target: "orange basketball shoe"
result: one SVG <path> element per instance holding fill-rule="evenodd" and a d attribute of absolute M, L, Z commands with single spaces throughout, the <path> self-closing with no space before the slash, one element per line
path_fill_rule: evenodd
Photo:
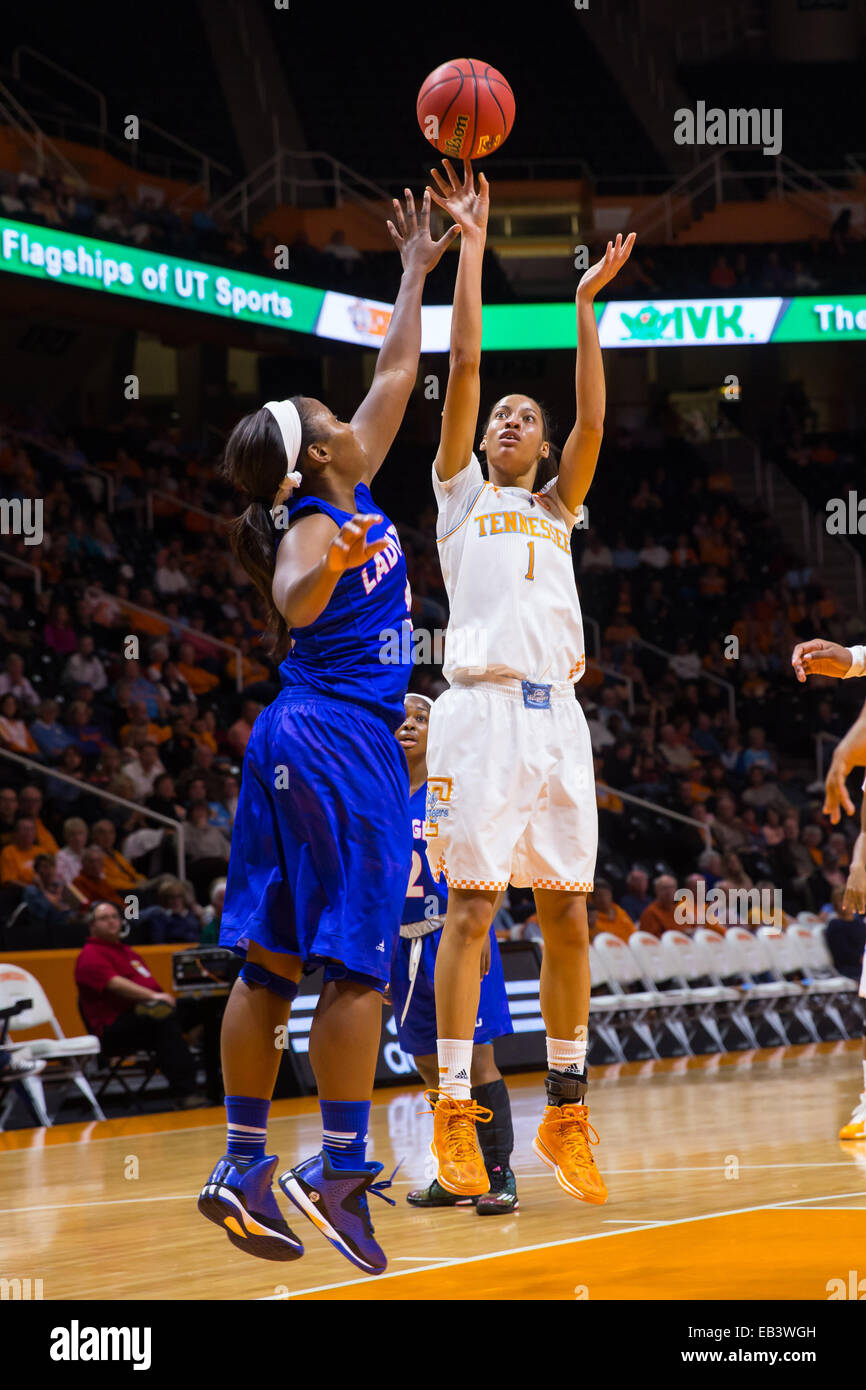
<path fill-rule="evenodd" d="M 866 1139 L 866 1090 L 861 1094 L 859 1102 L 852 1114 L 851 1120 L 840 1129 L 839 1140 L 859 1140 Z"/>
<path fill-rule="evenodd" d="M 476 1125 L 477 1121 L 488 1122 L 492 1119 L 492 1111 L 473 1100 L 458 1100 L 439 1090 L 425 1091 L 425 1098 L 430 1103 L 434 1118 L 434 1134 L 430 1149 L 438 1164 L 437 1180 L 446 1191 L 462 1196 L 481 1196 L 489 1191 L 489 1181 L 484 1161 L 477 1140 Z"/>
<path fill-rule="evenodd" d="M 580 1200 L 593 1204 L 605 1204 L 608 1194 L 589 1146 L 598 1144 L 600 1138 L 588 1121 L 588 1108 L 581 1104 L 565 1104 L 554 1106 L 547 1106 L 533 1142 L 534 1151 L 548 1166 L 554 1169 L 557 1181 L 564 1190 Z"/>

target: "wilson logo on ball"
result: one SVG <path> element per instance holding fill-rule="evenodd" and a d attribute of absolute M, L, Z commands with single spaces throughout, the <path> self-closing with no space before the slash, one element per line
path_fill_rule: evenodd
<path fill-rule="evenodd" d="M 426 138 L 441 153 L 457 158 L 480 158 L 498 148 L 510 133 L 515 117 L 515 99 L 510 85 L 504 76 L 489 64 L 473 59 L 459 59 L 442 64 L 426 78 L 419 93 L 416 109 L 420 127 Z"/>

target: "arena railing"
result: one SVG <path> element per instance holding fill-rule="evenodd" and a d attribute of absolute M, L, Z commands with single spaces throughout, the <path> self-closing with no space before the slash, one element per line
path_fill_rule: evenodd
<path fill-rule="evenodd" d="M 707 849 L 713 849 L 712 836 L 710 827 L 695 819 L 674 811 L 660 804 L 649 801 L 601 782 L 596 782 L 596 791 L 602 791 L 622 800 L 649 810 L 656 814 L 685 823 L 693 828 L 700 834 L 704 841 Z"/>
<path fill-rule="evenodd" d="M 234 654 L 236 688 L 239 694 L 243 689 L 243 654 L 240 648 L 235 645 L 214 637 L 173 618 L 167 617 L 164 613 L 134 603 L 129 600 L 99 590 L 108 599 L 112 599 L 124 608 L 155 618 L 168 626 L 172 635 L 176 633 L 188 633 L 195 643 L 204 640 L 210 645 Z M 154 635 L 155 640 L 159 640 L 158 635 Z"/>
<path fill-rule="evenodd" d="M 24 756 L 5 749 L 0 749 L 0 757 L 26 768 L 35 777 L 50 778 L 62 781 L 77 788 L 82 795 L 90 795 L 138 813 L 147 819 L 169 827 L 176 836 L 176 851 L 177 877 L 182 880 L 186 879 L 185 828 L 183 822 L 166 817 L 139 804 L 104 790 Z"/>
<path fill-rule="evenodd" d="M 41 594 L 42 590 L 42 573 L 40 569 L 37 565 L 26 562 L 0 549 L 0 566 L 8 564 L 15 566 L 32 574 L 34 579 L 34 587 L 36 594 Z"/>
<path fill-rule="evenodd" d="M 734 685 L 730 682 L 707 671 L 702 668 L 694 679 L 704 679 L 726 688 L 727 694 L 729 713 L 732 719 L 736 719 L 736 694 Z M 665 658 L 669 663 L 675 659 L 678 653 L 672 653 L 652 643 L 640 638 L 628 638 L 624 645 L 642 646 Z"/>
<path fill-rule="evenodd" d="M 203 517 L 218 525 L 227 525 L 230 519 L 180 499 L 173 494 L 160 489 L 149 489 L 145 494 L 145 514 L 147 529 L 154 530 L 154 521 L 153 498 L 160 498 L 164 499 L 180 510 L 188 511 Z"/>

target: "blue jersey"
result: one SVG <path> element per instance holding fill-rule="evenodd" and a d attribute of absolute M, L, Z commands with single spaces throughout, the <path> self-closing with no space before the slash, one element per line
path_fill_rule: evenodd
<path fill-rule="evenodd" d="M 436 916 L 445 916 L 448 892 L 444 873 L 436 883 L 430 869 L 425 851 L 426 843 L 423 833 L 426 815 L 427 784 L 426 780 L 410 798 L 409 804 L 413 841 L 412 867 L 401 920 L 403 924 L 414 924 Z"/>
<path fill-rule="evenodd" d="M 325 609 L 310 625 L 292 630 L 293 646 L 279 668 L 283 688 L 294 687 L 360 705 L 383 718 L 393 732 L 405 719 L 404 698 L 412 666 L 411 598 L 405 560 L 396 528 L 385 517 L 368 531 L 368 542 L 386 537 L 390 544 L 363 566 L 345 571 L 340 577 Z M 316 512 L 325 513 L 340 527 L 353 515 L 318 498 L 304 496 L 288 502 L 290 523 L 300 515 Z M 381 514 L 365 483 L 355 487 L 355 512 Z"/>

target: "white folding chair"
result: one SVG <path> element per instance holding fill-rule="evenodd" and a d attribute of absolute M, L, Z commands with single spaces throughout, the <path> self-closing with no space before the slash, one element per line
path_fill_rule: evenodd
<path fill-rule="evenodd" d="M 705 1031 L 720 1052 L 727 1050 L 714 1012 L 719 1006 L 737 1002 L 737 991 L 719 984 L 699 985 L 697 981 L 710 978 L 701 948 L 684 933 L 676 930 L 670 930 L 663 933 L 661 940 L 662 954 L 668 965 L 670 976 L 688 990 L 691 996 L 690 1002 L 695 1008 L 696 1017 L 694 1021 Z"/>
<path fill-rule="evenodd" d="M 737 968 L 747 991 L 746 1008 L 753 1002 L 758 1006 L 753 1016 L 758 1016 L 767 1023 L 783 1045 L 790 1045 L 790 1038 L 777 1005 L 789 1001 L 800 992 L 797 986 L 786 982 L 770 980 L 758 981 L 757 976 L 772 974 L 772 968 L 763 944 L 752 932 L 742 926 L 733 926 L 726 929 L 725 936 L 731 959 L 737 961 Z"/>
<path fill-rule="evenodd" d="M 32 1000 L 31 1006 L 10 1019 L 9 1034 L 48 1025 L 55 1036 L 18 1043 L 5 1043 L 6 1049 L 26 1048 L 28 1056 L 46 1061 L 46 1068 L 41 1074 L 23 1079 L 20 1084 L 24 1087 L 43 1126 L 50 1127 L 52 1123 L 45 1103 L 44 1084 L 72 1081 L 86 1098 L 98 1120 L 104 1120 L 105 1116 L 82 1069 L 81 1060 L 98 1054 L 100 1049 L 99 1039 L 91 1034 L 68 1038 L 64 1035 L 46 994 L 36 977 L 19 966 L 0 962 L 0 999 L 10 1004 L 22 999 Z"/>
<path fill-rule="evenodd" d="M 620 993 L 613 991 L 609 972 L 606 965 L 591 942 L 589 949 L 589 957 L 592 993 L 590 999 L 590 1023 L 618 1062 L 623 1062 L 627 1060 L 622 1041 L 617 1028 L 614 1016 L 620 1013 Z"/>
<path fill-rule="evenodd" d="M 859 1002 L 857 998 L 858 985 L 855 981 L 836 972 L 825 941 L 825 924 L 817 917 L 810 923 L 800 919 L 814 915 L 801 913 L 786 929 L 786 940 L 808 984 L 810 996 L 844 1039 L 861 1033 L 862 1025 Z"/>
<path fill-rule="evenodd" d="M 791 997 L 791 1010 L 812 1041 L 820 1042 L 821 1038 L 809 1005 L 809 988 L 808 984 L 791 980 L 790 976 L 800 971 L 799 957 L 796 948 L 779 927 L 761 926 L 757 929 L 758 939 L 763 943 L 770 963 L 772 976 L 776 980 L 796 984 L 801 995 Z"/>
<path fill-rule="evenodd" d="M 704 927 L 698 927 L 692 939 L 702 965 L 704 974 L 716 985 L 729 991 L 729 1003 L 723 1011 L 727 1019 L 745 1038 L 750 1048 L 757 1049 L 759 1045 L 753 1026 L 744 1006 L 742 991 L 727 982 L 739 976 L 738 961 L 731 957 L 725 937 L 715 930 Z"/>
<path fill-rule="evenodd" d="M 664 1007 L 663 997 L 659 991 L 643 989 L 635 991 L 632 986 L 644 983 L 639 964 L 624 941 L 613 933 L 603 932 L 596 935 L 593 944 L 616 997 L 623 1025 L 631 1029 L 649 1050 L 653 1058 L 658 1059 L 659 1054 L 652 1027 L 647 1020 L 650 1012 Z"/>
<path fill-rule="evenodd" d="M 667 958 L 663 952 L 660 940 L 650 933 L 638 930 L 629 937 L 628 945 L 640 969 L 642 978 L 646 985 L 658 991 L 662 1004 L 659 1013 L 659 1020 L 667 1029 L 687 1055 L 694 1056 L 687 1024 L 688 1020 L 687 1007 L 693 1002 L 692 991 L 673 979 Z"/>

